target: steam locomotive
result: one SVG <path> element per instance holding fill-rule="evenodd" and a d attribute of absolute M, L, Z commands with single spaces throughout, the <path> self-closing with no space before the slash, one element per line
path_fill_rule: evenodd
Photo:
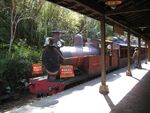
<path fill-rule="evenodd" d="M 30 79 L 30 82 L 29 91 L 34 94 L 41 95 L 52 95 L 62 91 L 67 88 L 73 85 L 74 84 L 79 83 L 82 81 L 90 79 L 100 75 L 101 71 L 101 58 L 100 54 L 101 54 L 100 48 L 101 48 L 100 40 L 93 40 L 86 42 L 83 47 L 83 45 L 82 38 L 79 38 L 74 41 L 75 42 L 74 46 L 64 46 L 60 48 L 61 53 L 66 59 L 62 62 L 66 65 L 62 65 L 61 69 L 60 70 L 60 78 L 53 81 L 48 80 L 46 76 L 35 77 Z M 123 43 L 118 43 L 111 41 L 106 41 L 106 66 L 106 70 L 107 72 L 127 65 L 127 44 Z M 141 58 L 144 58 L 145 54 L 144 46 L 141 51 Z M 133 53 L 135 46 L 131 46 L 131 54 Z M 74 68 L 69 68 L 72 67 Z"/>

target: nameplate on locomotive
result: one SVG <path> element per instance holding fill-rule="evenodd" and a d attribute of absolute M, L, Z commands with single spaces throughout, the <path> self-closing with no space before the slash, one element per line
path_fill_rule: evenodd
<path fill-rule="evenodd" d="M 60 78 L 67 78 L 74 77 L 74 69 L 72 65 L 61 65 L 60 68 Z"/>
<path fill-rule="evenodd" d="M 40 63 L 36 63 L 38 64 L 32 64 L 32 74 L 35 75 L 43 74 L 42 64 Z"/>

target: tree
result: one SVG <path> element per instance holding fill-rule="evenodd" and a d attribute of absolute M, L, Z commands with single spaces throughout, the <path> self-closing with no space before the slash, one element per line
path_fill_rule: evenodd
<path fill-rule="evenodd" d="M 15 39 L 16 31 L 19 21 L 20 22 L 24 20 L 32 19 L 35 20 L 35 19 L 38 14 L 38 13 L 42 7 L 42 6 L 44 2 L 43 0 L 25 0 L 21 1 L 17 0 L 11 0 L 11 29 L 10 40 L 9 49 L 9 53 L 11 53 L 11 50 L 14 39 Z"/>
<path fill-rule="evenodd" d="M 7 38 L 11 35 L 9 35 L 10 31 L 10 11 L 9 13 L 10 9 L 10 6 L 9 8 L 10 4 L 9 0 L 0 0 L 0 42 L 9 42 L 9 38 Z"/>

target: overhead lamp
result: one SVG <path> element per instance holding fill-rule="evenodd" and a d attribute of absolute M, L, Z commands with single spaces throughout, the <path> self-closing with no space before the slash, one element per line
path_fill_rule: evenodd
<path fill-rule="evenodd" d="M 119 6 L 122 2 L 122 0 L 105 0 L 105 4 L 109 6 L 113 9 L 115 9 L 118 4 Z"/>
<path fill-rule="evenodd" d="M 144 31 L 145 28 L 148 28 L 144 26 L 143 27 L 139 27 L 140 30 L 141 28 L 141 31 Z"/>

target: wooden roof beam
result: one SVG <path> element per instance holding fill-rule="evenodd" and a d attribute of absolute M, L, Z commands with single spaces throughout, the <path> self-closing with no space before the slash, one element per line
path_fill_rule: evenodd
<path fill-rule="evenodd" d="M 52 2 L 59 4 L 65 1 L 63 0 L 50 0 Z M 49 0 L 48 0 L 48 1 L 49 1 Z"/>
<path fill-rule="evenodd" d="M 145 28 L 150 28 L 150 24 L 145 24 L 147 23 L 143 24 L 145 23 L 141 24 L 143 23 L 139 24 L 132 25 L 132 29 L 136 29 Z"/>
<path fill-rule="evenodd" d="M 66 2 L 64 3 L 67 3 L 67 7 L 70 8 L 77 6 L 76 5 L 76 3 L 74 2 L 69 2 L 71 3 Z"/>
<path fill-rule="evenodd" d="M 143 35 L 139 33 L 128 27 L 118 22 L 107 16 L 106 15 L 106 19 L 108 19 L 108 20 L 113 22 L 114 24 L 118 25 L 126 30 L 128 30 L 128 29 L 134 34 L 140 37 L 145 37 Z"/>
<path fill-rule="evenodd" d="M 92 8 L 92 5 L 91 7 L 92 3 L 87 4 L 89 5 L 85 4 L 87 3 L 87 0 L 83 1 L 85 0 L 82 1 L 78 0 L 71 0 L 76 2 L 84 7 L 85 7 L 90 10 L 97 13 L 102 16 L 104 12 L 103 8 L 102 7 L 98 7 L 97 4 L 93 5 L 93 6 Z M 96 8 L 98 8 L 102 11 L 98 11 L 97 9 L 95 9 Z M 96 7 L 94 8 L 93 7 Z"/>
<path fill-rule="evenodd" d="M 124 14 L 135 13 L 139 13 L 146 12 L 150 11 L 150 9 L 143 9 L 139 10 L 132 10 L 121 12 L 116 11 L 118 12 L 107 12 L 106 15 L 109 16 L 119 15 L 122 14 L 120 15 Z"/>

